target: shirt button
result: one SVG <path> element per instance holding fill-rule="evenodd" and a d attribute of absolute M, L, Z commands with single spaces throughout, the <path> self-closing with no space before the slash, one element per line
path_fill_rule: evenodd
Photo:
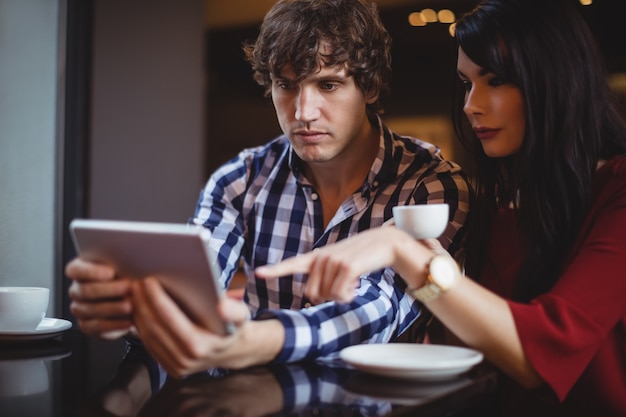
<path fill-rule="evenodd" d="M 314 200 L 314 201 L 318 199 L 318 194 L 316 193 L 312 193 L 311 196 L 312 200 Z"/>
<path fill-rule="evenodd" d="M 378 181 L 375 181 L 372 183 L 373 187 L 378 187 L 379 183 Z"/>
<path fill-rule="evenodd" d="M 305 308 L 309 308 L 313 305 L 309 302 L 308 302 L 304 304 Z"/>

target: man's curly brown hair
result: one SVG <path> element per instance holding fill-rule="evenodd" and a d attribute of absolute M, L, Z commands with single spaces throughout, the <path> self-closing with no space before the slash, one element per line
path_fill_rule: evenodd
<path fill-rule="evenodd" d="M 280 74 L 286 64 L 292 65 L 298 81 L 320 70 L 319 63 L 320 59 L 329 67 L 345 67 L 349 75 L 353 76 L 356 84 L 366 96 L 375 95 L 381 96 L 389 92 L 391 76 L 391 38 L 381 22 L 376 5 L 365 0 L 279 0 L 267 14 L 261 26 L 259 35 L 254 43 L 246 43 L 243 48 L 247 61 L 251 64 L 254 78 L 264 89 L 267 96 L 271 94 L 272 81 L 270 74 Z M 368 105 L 368 111 L 375 113 L 382 112 L 379 99 Z M 320 49 L 323 42 L 331 46 L 331 54 L 321 54 Z"/>

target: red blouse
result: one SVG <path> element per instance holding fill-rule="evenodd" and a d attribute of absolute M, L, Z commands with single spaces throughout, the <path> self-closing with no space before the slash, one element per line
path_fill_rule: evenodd
<path fill-rule="evenodd" d="M 554 405 L 555 411 L 568 415 L 603 416 L 626 416 L 626 157 L 615 157 L 598 170 L 594 179 L 594 201 L 574 248 L 571 262 L 553 289 L 528 303 L 509 302 L 524 350 L 530 362 L 551 389 L 528 391 L 507 380 L 508 407 L 522 413 L 521 409 L 531 409 L 539 404 L 540 409 Z M 513 210 L 503 209 L 498 212 L 493 221 L 486 261 L 480 283 L 503 297 L 510 297 L 517 271 L 521 263 L 521 251 L 516 243 L 515 214 Z"/>

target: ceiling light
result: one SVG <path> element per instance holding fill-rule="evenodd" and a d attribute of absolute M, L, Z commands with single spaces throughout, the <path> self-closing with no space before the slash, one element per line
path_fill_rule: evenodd
<path fill-rule="evenodd" d="M 437 13 L 432 9 L 423 9 L 421 12 L 421 16 L 423 21 L 427 23 L 430 23 L 437 22 Z"/>
<path fill-rule="evenodd" d="M 414 12 L 409 14 L 408 20 L 410 25 L 415 27 L 416 26 L 425 26 L 426 22 L 422 19 L 421 13 L 417 12 Z"/>
<path fill-rule="evenodd" d="M 441 9 L 437 14 L 437 15 L 439 22 L 444 23 L 452 23 L 456 21 L 455 15 L 451 10 L 445 9 Z"/>

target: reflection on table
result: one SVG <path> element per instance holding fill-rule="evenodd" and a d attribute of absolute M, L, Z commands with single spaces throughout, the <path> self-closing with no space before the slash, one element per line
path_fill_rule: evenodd
<path fill-rule="evenodd" d="M 55 405 L 58 389 L 55 385 L 53 376 L 55 372 L 54 363 L 71 355 L 71 348 L 58 340 L 33 343 L 6 343 L 0 344 L 0 408 L 2 417 L 25 416 L 31 416 L 46 417 L 55 415 Z"/>
<path fill-rule="evenodd" d="M 341 361 L 270 365 L 233 372 L 217 369 L 183 379 L 172 379 L 163 374 L 141 348 L 133 347 L 113 368 L 109 367 L 110 376 L 103 380 L 94 375 L 104 357 L 85 352 L 86 338 L 74 333 L 55 340 L 25 345 L 0 346 L 0 408 L 2 417 L 23 416 L 161 416 L 335 416 L 339 415 L 372 416 L 428 415 L 433 416 L 468 415 L 494 391 L 495 374 L 478 367 L 468 374 L 441 382 L 423 382 L 388 378 L 366 374 L 348 367 Z M 84 389 L 91 381 L 100 381 L 94 388 Z"/>
<path fill-rule="evenodd" d="M 419 410 L 430 410 L 431 415 L 452 415 L 472 406 L 492 392 L 495 384 L 495 374 L 477 369 L 467 375 L 436 382 L 424 382 L 389 378 L 366 374 L 348 367 L 342 361 L 324 362 L 306 362 L 291 364 L 275 364 L 234 371 L 216 369 L 183 379 L 167 378 L 154 367 L 150 370 L 149 361 L 140 352 L 128 355 L 116 378 L 94 400 L 94 415 L 99 415 L 96 408 L 101 407 L 111 415 L 166 416 L 221 416 L 225 415 L 254 417 L 269 416 L 331 416 L 344 415 L 368 417 L 373 416 L 410 415 Z M 140 404 L 136 410 L 116 408 L 129 404 Z"/>

